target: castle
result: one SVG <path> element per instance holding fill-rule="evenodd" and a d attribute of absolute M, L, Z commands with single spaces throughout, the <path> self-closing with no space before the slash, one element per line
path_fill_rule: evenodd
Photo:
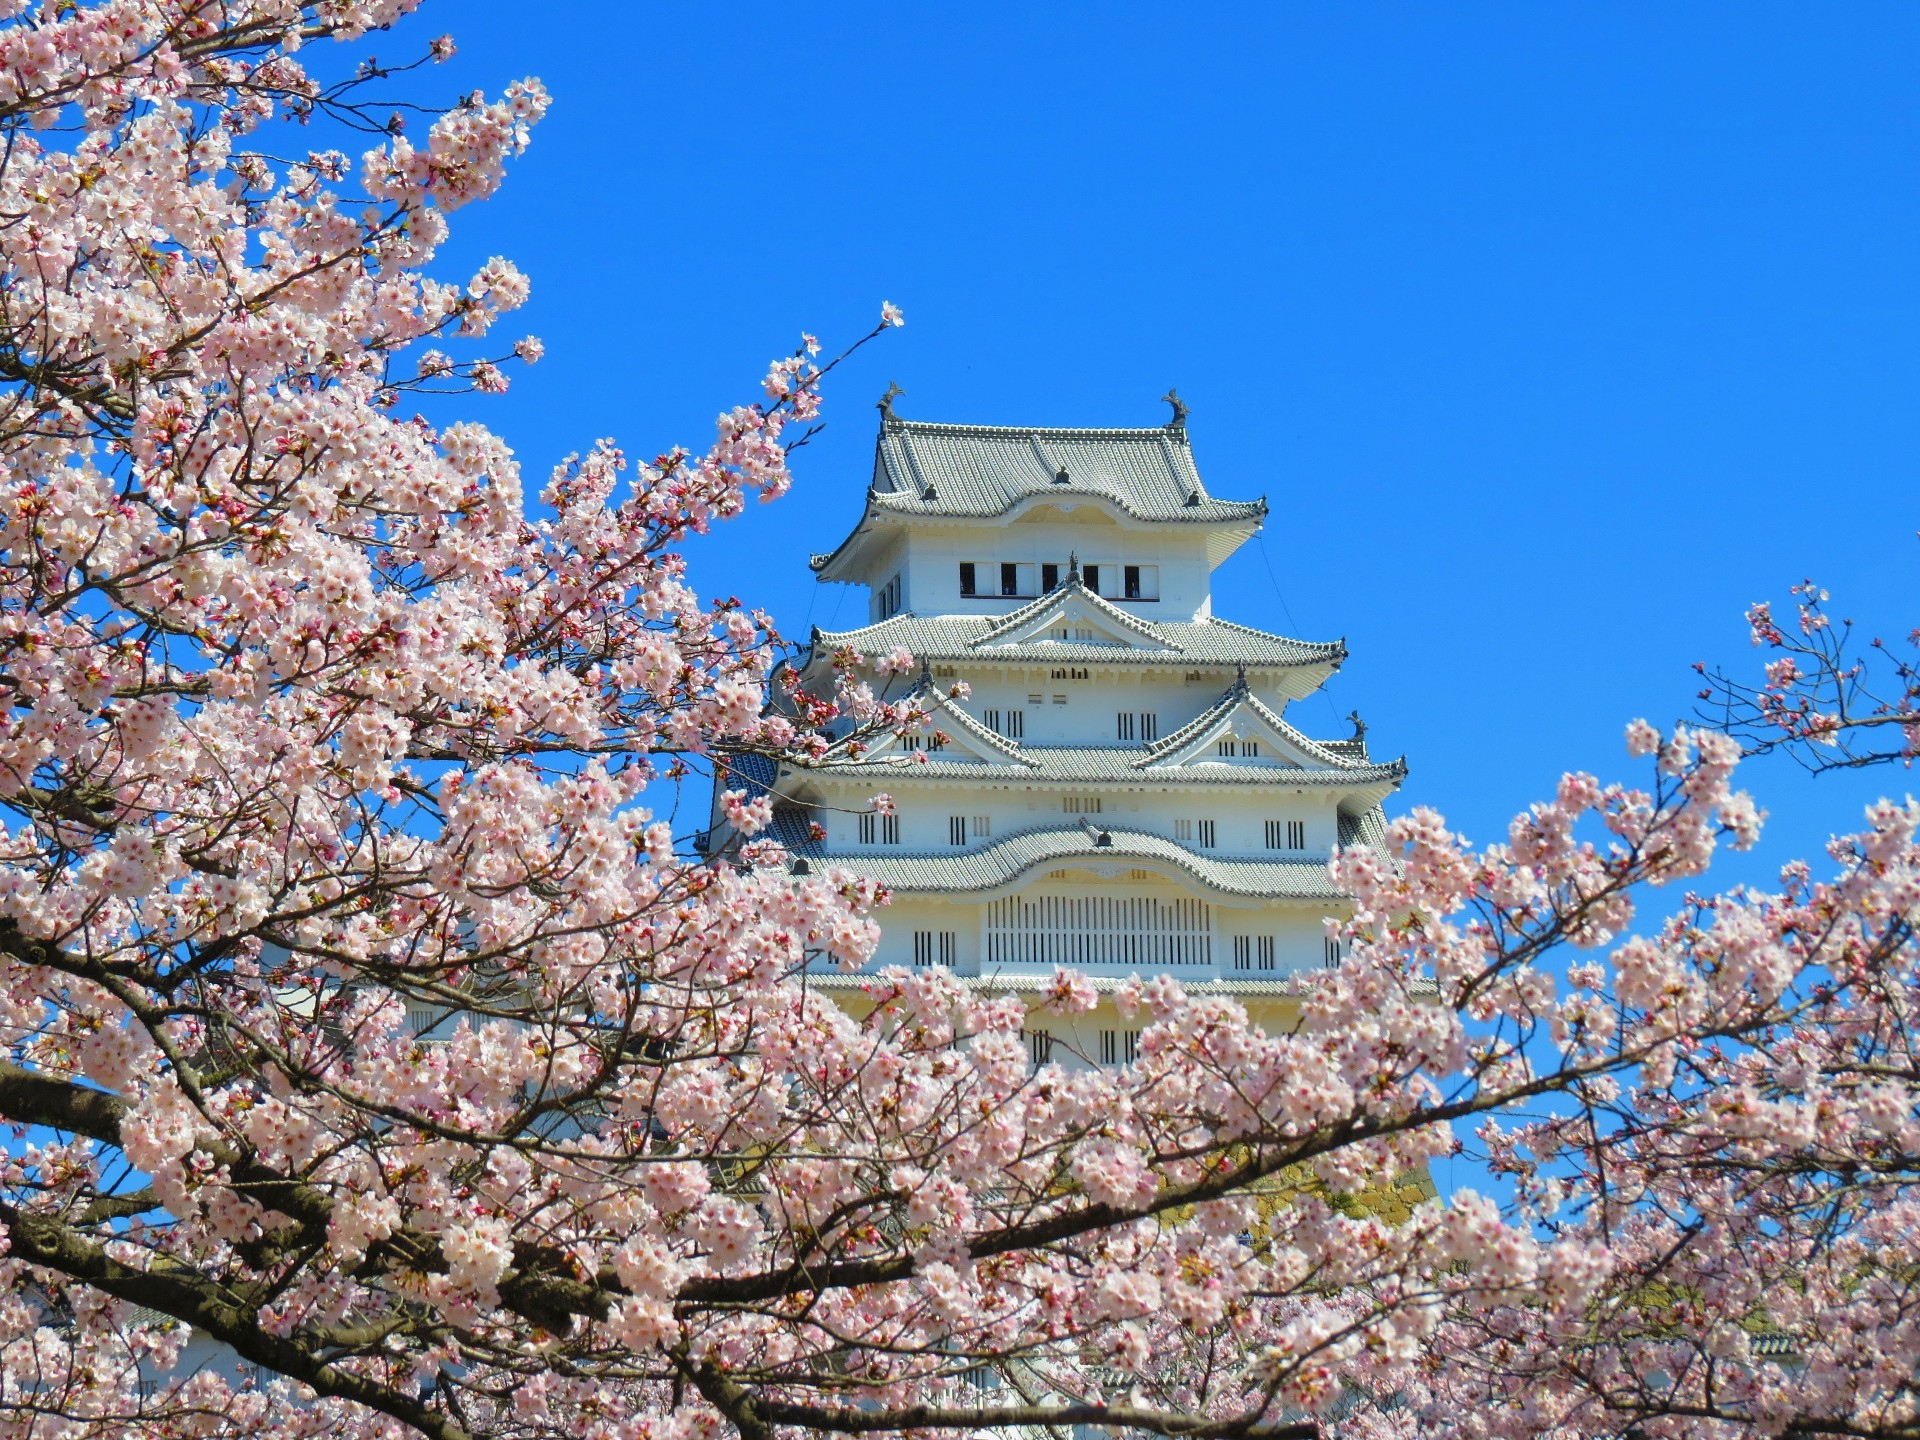
<path fill-rule="evenodd" d="M 1104 990 L 1126 975 L 1178 977 L 1191 992 L 1231 991 L 1253 1010 L 1287 1009 L 1295 975 L 1340 960 L 1324 921 L 1345 908 L 1327 873 L 1335 847 L 1382 840 L 1382 802 L 1405 778 L 1404 761 L 1375 762 L 1357 722 L 1352 738 L 1310 739 L 1287 716 L 1345 661 L 1344 643 L 1294 640 L 1214 616 L 1211 574 L 1265 523 L 1266 502 L 1219 500 L 1206 491 L 1192 457 L 1183 403 L 1156 429 L 1054 429 L 925 423 L 896 417 L 888 393 L 862 516 L 835 550 L 811 557 L 819 581 L 866 587 L 869 623 L 843 632 L 816 632 L 794 663 L 806 688 L 830 694 L 835 652 L 858 652 L 862 677 L 886 700 L 911 694 L 931 717 L 921 733 L 838 743 L 823 761 L 748 775 L 775 796 L 775 830 L 802 871 L 830 863 L 874 877 L 893 891 L 876 966 L 942 966 L 981 985 L 1038 990 L 1060 965 L 1087 973 Z M 1082 1024 L 1029 1032 L 1035 1058 L 1108 1065 L 1130 1061 L 1137 1033 L 1107 1006 Z M 901 647 L 913 654 L 913 670 L 883 676 L 873 664 Z M 871 807 L 878 792 L 894 797 L 892 814 Z"/>

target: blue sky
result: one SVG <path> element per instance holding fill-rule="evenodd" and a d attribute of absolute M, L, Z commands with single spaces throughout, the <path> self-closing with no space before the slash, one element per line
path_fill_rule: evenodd
<path fill-rule="evenodd" d="M 439 3 L 375 48 L 386 58 L 450 29 L 461 54 L 422 81 L 449 94 L 537 73 L 557 100 L 500 198 L 455 217 L 454 262 L 510 254 L 535 281 L 525 322 L 549 351 L 504 400 L 462 404 L 505 434 L 536 478 L 559 456 L 611 434 L 636 454 L 708 439 L 718 409 L 754 395 L 763 363 L 809 328 L 830 344 L 861 332 L 888 298 L 908 316 L 829 388 L 828 433 L 804 455 L 794 496 L 719 532 L 692 552 L 701 587 L 770 606 L 790 633 L 864 613 L 857 596 L 812 585 L 804 561 L 851 526 L 869 473 L 878 393 L 897 378 L 914 419 L 1069 425 L 1156 425 L 1169 384 L 1191 402 L 1195 454 L 1215 494 L 1270 499 L 1269 527 L 1215 578 L 1221 614 L 1309 638 L 1348 637 L 1348 669 L 1298 717 L 1332 735 L 1358 706 L 1380 751 L 1411 757 L 1406 803 L 1433 803 L 1483 843 L 1569 766 L 1631 776 L 1619 731 L 1636 714 L 1666 724 L 1689 709 L 1695 659 L 1751 664 L 1741 610 L 1810 574 L 1834 590 L 1840 611 L 1891 635 L 1916 624 L 1920 306 L 1920 9 L 1887 5 L 1527 5 L 567 6 L 545 24 L 503 0 Z M 1767 865 L 1851 825 L 1869 795 L 1911 788 L 1905 772 L 1808 782 L 1777 761 L 1749 777 L 1774 819 Z"/>

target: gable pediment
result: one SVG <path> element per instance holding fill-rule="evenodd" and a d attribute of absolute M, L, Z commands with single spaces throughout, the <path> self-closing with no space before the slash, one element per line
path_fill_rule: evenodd
<path fill-rule="evenodd" d="M 1243 680 L 1230 689 L 1217 704 L 1190 723 L 1149 747 L 1149 754 L 1135 765 L 1143 770 L 1221 766 L 1261 769 L 1349 769 L 1345 761 L 1315 744 L 1249 692 Z"/>
<path fill-rule="evenodd" d="M 1024 755 L 1019 744 L 990 730 L 971 716 L 929 678 L 924 678 L 908 696 L 929 714 L 927 726 L 905 735 L 887 734 L 875 740 L 857 757 L 842 749 L 829 755 L 829 761 L 865 763 L 888 762 L 917 765 L 923 755 L 949 763 L 975 763 L 1019 769 L 1033 769 L 1037 762 Z"/>
<path fill-rule="evenodd" d="M 994 648 L 1045 644 L 1108 645 L 1116 648 L 1177 653 L 1183 648 L 1161 635 L 1153 625 L 1119 609 L 1093 592 L 1075 575 L 1057 589 L 1012 613 L 971 643 L 975 651 L 989 652 Z"/>

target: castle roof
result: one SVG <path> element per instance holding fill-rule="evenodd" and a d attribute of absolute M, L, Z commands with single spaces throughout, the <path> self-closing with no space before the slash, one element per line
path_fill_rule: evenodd
<path fill-rule="evenodd" d="M 1089 495 L 1109 499 L 1134 518 L 1187 523 L 1258 520 L 1267 513 L 1265 501 L 1229 502 L 1208 496 L 1194 464 L 1185 426 L 1135 429 L 1081 429 L 940 424 L 894 418 L 883 421 L 877 446 L 872 485 L 872 504 L 902 514 L 984 518 L 1000 516 L 1030 497 Z"/>
<path fill-rule="evenodd" d="M 1325 860 L 1222 858 L 1150 832 L 1119 827 L 1085 825 L 1045 825 L 1017 831 L 978 848 L 956 852 L 864 851 L 857 855 L 823 855 L 824 847 L 806 843 L 790 846 L 798 854 L 814 856 L 845 867 L 899 892 L 960 894 L 989 891 L 1011 883 L 1033 870 L 1089 861 L 1119 865 L 1143 862 L 1176 868 L 1205 887 L 1226 896 L 1271 901 L 1339 901 L 1345 898 L 1332 882 Z"/>
<path fill-rule="evenodd" d="M 1329 766 L 1196 764 L 1148 767 L 1140 746 L 1062 746 L 1020 745 L 1005 763 L 1003 778 L 991 765 L 939 751 L 928 753 L 887 748 L 850 759 L 836 753 L 809 773 L 827 771 L 870 779 L 962 779 L 985 783 L 1001 778 L 1018 779 L 1022 784 L 1102 782 L 1248 785 L 1322 789 L 1394 787 L 1403 781 L 1408 769 L 1403 759 L 1379 764 L 1343 762 Z"/>
<path fill-rule="evenodd" d="M 1001 661 L 1046 664 L 1151 664 L 1193 667 L 1338 667 L 1347 656 L 1344 641 L 1308 642 L 1275 635 L 1214 617 L 1191 621 L 1149 621 L 1128 615 L 1128 620 L 1155 638 L 1155 646 L 1045 639 L 995 642 L 994 632 L 1004 630 L 1011 616 L 919 615 L 909 612 L 869 626 L 841 632 L 814 631 L 811 644 L 816 654 L 847 646 L 865 654 L 885 654 L 902 645 L 918 659 L 933 661 Z"/>
<path fill-rule="evenodd" d="M 1256 530 L 1269 511 L 1265 500 L 1227 501 L 1209 496 L 1199 476 L 1184 423 L 1150 428 L 1094 429 L 965 425 L 905 420 L 883 415 L 863 520 L 835 551 L 811 556 L 811 567 L 825 579 L 844 579 L 835 561 L 845 561 L 871 520 L 992 520 L 1035 503 L 1106 503 L 1134 521 L 1215 527 L 1219 540 L 1208 548 L 1216 564 Z"/>

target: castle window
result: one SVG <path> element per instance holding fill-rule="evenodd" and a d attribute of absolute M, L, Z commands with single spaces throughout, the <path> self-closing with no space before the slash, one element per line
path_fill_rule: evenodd
<path fill-rule="evenodd" d="M 1200 847 L 1213 851 L 1213 820 L 1174 820 L 1173 825 L 1173 838 L 1189 842 L 1197 831 L 1200 836 Z"/>
<path fill-rule="evenodd" d="M 1123 598 L 1130 600 L 1154 601 L 1158 599 L 1158 566 L 1125 565 L 1123 569 Z"/>
<path fill-rule="evenodd" d="M 1031 693 L 1028 696 L 1028 703 L 1034 705 L 1041 705 L 1045 703 L 1045 697 L 1043 694 Z"/>
<path fill-rule="evenodd" d="M 1276 969 L 1275 942 L 1273 936 L 1235 936 L 1232 941 L 1233 951 L 1232 967 L 1239 971 L 1257 970 L 1270 972 Z"/>
<path fill-rule="evenodd" d="M 1133 741 L 1137 738 L 1145 743 L 1157 739 L 1157 714 L 1153 712 L 1117 712 L 1117 738 L 1123 741 Z"/>
<path fill-rule="evenodd" d="M 1083 582 L 1088 590 L 1096 594 L 1102 593 L 1099 585 L 1101 570 L 1100 565 L 1087 565 L 1082 567 Z"/>
<path fill-rule="evenodd" d="M 1058 588 L 1060 580 L 1060 566 L 1056 563 L 1042 563 L 1040 567 L 1042 593 L 1049 593 Z"/>
<path fill-rule="evenodd" d="M 882 815 L 872 811 L 864 811 L 857 816 L 857 831 L 859 841 L 864 844 L 883 844 L 894 845 L 899 843 L 899 818 L 897 814 Z"/>
<path fill-rule="evenodd" d="M 955 962 L 957 951 L 957 931 L 915 931 L 914 936 L 914 966 L 925 967 L 937 964 L 951 968 Z"/>
<path fill-rule="evenodd" d="M 965 597 L 975 597 L 977 593 L 977 570 L 974 562 L 960 562 L 959 567 L 959 576 L 960 596 Z"/>
<path fill-rule="evenodd" d="M 1024 711 L 1017 709 L 988 708 L 984 712 L 984 721 L 988 729 L 1009 739 L 1019 739 L 1024 737 Z"/>
<path fill-rule="evenodd" d="M 1043 1030 L 1022 1031 L 1022 1037 L 1026 1041 L 1032 1063 L 1036 1067 L 1048 1063 L 1051 1059 L 1054 1038 L 1051 1033 Z"/>
<path fill-rule="evenodd" d="M 1123 741 L 1132 741 L 1135 737 L 1135 712 L 1118 711 L 1117 722 L 1117 738 Z"/>
<path fill-rule="evenodd" d="M 1264 823 L 1267 849 L 1305 850 L 1305 822 L 1298 820 L 1279 821 L 1270 819 Z"/>
<path fill-rule="evenodd" d="M 950 843 L 956 846 L 963 846 L 967 843 L 968 835 L 967 818 L 963 816 L 951 816 L 949 820 L 950 836 Z"/>
<path fill-rule="evenodd" d="M 902 577 L 896 573 L 880 590 L 876 598 L 877 617 L 881 620 L 890 618 L 901 611 L 903 594 Z"/>
<path fill-rule="evenodd" d="M 1324 951 L 1323 962 L 1326 968 L 1334 968 L 1338 966 L 1342 957 L 1342 946 L 1341 941 L 1333 937 L 1326 937 L 1324 941 Z"/>
<path fill-rule="evenodd" d="M 990 816 L 975 816 L 971 818 L 972 832 L 975 838 L 985 838 L 991 836 L 991 827 Z"/>
<path fill-rule="evenodd" d="M 1063 812 L 1070 814 L 1100 814 L 1102 809 L 1101 796 L 1065 796 L 1062 801 Z"/>
<path fill-rule="evenodd" d="M 1137 1061 L 1140 1034 L 1139 1030 L 1115 1030 L 1107 1029 L 1100 1032 L 1099 1044 L 1100 1062 L 1103 1066 L 1130 1065 Z"/>

